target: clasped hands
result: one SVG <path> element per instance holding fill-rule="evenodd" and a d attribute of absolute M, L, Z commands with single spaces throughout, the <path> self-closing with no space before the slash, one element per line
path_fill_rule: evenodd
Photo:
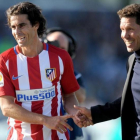
<path fill-rule="evenodd" d="M 43 122 L 43 126 L 44 125 L 49 128 L 55 130 L 59 131 L 61 133 L 65 133 L 67 131 L 67 127 L 71 132 L 73 129 L 67 122 L 67 119 L 72 118 L 74 122 L 78 127 L 83 128 L 81 127 L 86 127 L 90 125 L 93 125 L 91 114 L 91 111 L 88 109 L 84 107 L 81 107 L 74 105 L 75 110 L 75 114 L 71 115 L 73 114 L 68 114 L 63 116 L 59 116 L 47 117 L 47 118 L 46 120 L 46 116 Z"/>
<path fill-rule="evenodd" d="M 88 109 L 87 108 L 74 105 L 74 108 L 78 110 L 77 111 L 75 115 L 73 115 L 73 119 L 76 125 L 80 127 L 80 128 L 85 127 L 92 125 L 93 125 L 91 113 L 92 112 Z"/>

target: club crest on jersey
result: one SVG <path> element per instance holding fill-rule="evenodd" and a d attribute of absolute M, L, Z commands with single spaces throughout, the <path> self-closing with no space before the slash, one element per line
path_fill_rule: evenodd
<path fill-rule="evenodd" d="M 0 71 L 0 87 L 4 86 L 4 80 L 3 75 Z"/>
<path fill-rule="evenodd" d="M 51 82 L 52 81 L 56 78 L 56 69 L 55 68 L 51 68 L 49 69 L 45 69 L 46 73 L 47 80 L 48 78 Z"/>

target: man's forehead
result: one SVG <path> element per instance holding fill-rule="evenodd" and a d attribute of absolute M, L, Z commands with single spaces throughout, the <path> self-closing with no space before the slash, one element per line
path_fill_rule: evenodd
<path fill-rule="evenodd" d="M 28 20 L 27 15 L 25 14 L 22 14 L 18 15 L 13 15 L 10 17 L 10 21 L 15 20 Z"/>
<path fill-rule="evenodd" d="M 18 24 L 18 25 L 23 23 L 27 23 L 29 21 L 26 15 L 15 15 L 10 17 L 10 21 L 11 25 L 14 24 Z"/>
<path fill-rule="evenodd" d="M 120 23 L 120 27 L 125 26 L 136 26 L 136 19 L 131 17 L 123 17 L 122 19 L 121 17 Z"/>
<path fill-rule="evenodd" d="M 136 19 L 133 17 L 122 17 L 120 21 L 120 22 L 125 24 L 125 23 L 129 24 L 134 23 L 136 23 Z"/>

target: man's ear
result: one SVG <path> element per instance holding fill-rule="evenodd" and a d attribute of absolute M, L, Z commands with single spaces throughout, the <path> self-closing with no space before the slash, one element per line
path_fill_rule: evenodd
<path fill-rule="evenodd" d="M 39 27 L 39 22 L 36 22 L 34 26 L 34 27 L 38 29 Z"/>

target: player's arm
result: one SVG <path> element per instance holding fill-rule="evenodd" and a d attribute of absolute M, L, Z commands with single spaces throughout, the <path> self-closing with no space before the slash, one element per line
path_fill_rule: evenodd
<path fill-rule="evenodd" d="M 79 104 L 77 99 L 75 95 L 75 93 L 70 93 L 72 94 L 67 94 L 63 95 L 63 97 L 64 107 L 67 113 L 72 114 L 74 114 L 78 111 L 73 107 L 76 103 L 77 106 Z"/>
<path fill-rule="evenodd" d="M 15 98 L 11 96 L 1 96 L 0 99 L 1 108 L 3 115 L 9 117 L 22 121 L 29 123 L 38 124 L 43 124 L 43 119 L 42 115 L 33 113 L 29 111 L 14 103 Z"/>
<path fill-rule="evenodd" d="M 85 122 L 85 120 L 87 124 L 90 124 L 89 119 L 83 114 L 81 114 L 78 118 L 77 115 L 77 109 L 74 108 L 74 104 L 78 105 L 79 104 L 77 99 L 74 93 L 70 93 L 72 94 L 64 95 L 63 94 L 64 106 L 64 107 L 67 113 L 74 115 L 73 119 L 76 125 L 80 126 L 78 127 L 83 127 L 82 121 L 83 122 Z M 87 126 L 89 125 L 84 125 Z"/>
<path fill-rule="evenodd" d="M 77 123 L 80 121 L 76 119 L 75 116 L 77 112 L 78 111 L 74 108 L 74 104 L 78 105 L 79 104 L 77 99 L 75 95 L 75 93 L 70 93 L 72 94 L 64 94 L 63 97 L 63 102 L 65 111 L 69 114 L 70 114 L 74 115 L 73 119 L 75 123 L 76 124 L 80 127 L 82 127 L 82 125 Z"/>
<path fill-rule="evenodd" d="M 78 100 L 79 104 L 83 103 L 85 101 L 86 97 L 86 91 L 83 79 L 82 74 L 76 71 L 74 71 L 75 76 L 80 87 L 79 90 L 76 91 L 75 94 Z"/>
<path fill-rule="evenodd" d="M 67 119 L 72 117 L 72 115 L 61 116 L 57 116 L 53 117 L 46 116 L 39 114 L 31 112 L 18 105 L 14 103 L 15 98 L 11 96 L 1 96 L 0 99 L 0 103 L 2 112 L 4 116 L 10 117 L 17 120 L 33 124 L 37 124 L 44 125 L 49 128 L 52 129 L 59 131 L 61 133 L 65 132 L 67 128 L 71 130 L 73 129 L 66 123 L 66 121 Z"/>
<path fill-rule="evenodd" d="M 80 89 L 75 92 L 75 94 L 79 103 L 83 103 L 85 101 L 86 97 L 86 92 L 85 88 L 81 87 L 80 88 Z"/>

